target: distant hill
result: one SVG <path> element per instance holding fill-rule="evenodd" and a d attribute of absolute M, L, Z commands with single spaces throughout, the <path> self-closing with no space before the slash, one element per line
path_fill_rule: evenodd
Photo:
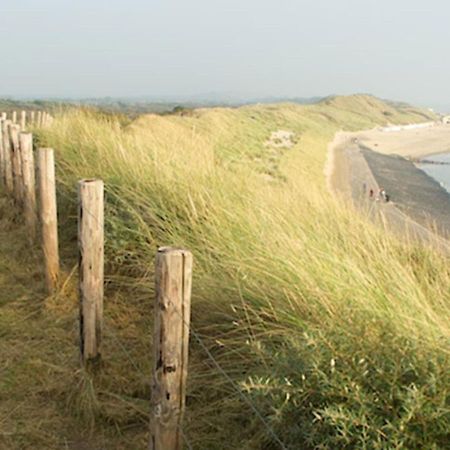
<path fill-rule="evenodd" d="M 1 99 L 0 97 L 0 112 L 9 112 L 15 110 L 40 110 L 45 109 L 47 110 L 54 107 L 55 103 L 51 101 L 45 100 L 18 100 L 5 98 Z"/>
<path fill-rule="evenodd" d="M 368 94 L 357 94 L 348 96 L 330 96 L 322 99 L 318 103 L 330 107 L 332 107 L 338 110 L 361 114 L 365 115 L 369 109 L 373 118 L 380 121 L 384 120 L 391 123 L 396 123 L 399 115 L 408 116 L 415 116 L 415 121 L 422 117 L 423 121 L 436 120 L 436 115 L 429 110 L 414 107 L 407 103 L 384 100 Z"/>
<path fill-rule="evenodd" d="M 406 114 L 411 113 L 417 113 L 417 109 L 406 103 L 383 100 L 368 94 L 358 94 L 347 96 L 332 95 L 325 97 L 281 97 L 272 96 L 243 99 L 235 95 L 206 94 L 196 97 L 116 97 L 89 98 L 73 99 L 69 98 L 55 99 L 51 98 L 45 99 L 24 99 L 0 98 L 0 111 L 37 110 L 41 109 L 50 110 L 58 110 L 76 107 L 85 107 L 111 114 L 120 114 L 133 118 L 145 114 L 163 114 L 172 113 L 199 108 L 228 107 L 232 108 L 260 104 L 273 104 L 288 103 L 302 105 L 320 104 L 333 107 L 343 111 L 359 112 L 363 113 L 368 109 L 375 109 L 379 114 L 379 119 L 384 120 L 393 118 L 399 111 Z M 420 110 L 424 120 L 429 120 L 434 115 L 428 109 Z"/>
<path fill-rule="evenodd" d="M 175 111 L 181 108 L 186 109 L 191 109 L 205 107 L 218 107 L 222 106 L 233 107 L 255 104 L 285 103 L 306 104 L 312 104 L 317 103 L 322 100 L 322 97 L 312 97 L 308 98 L 296 97 L 259 97 L 243 99 L 236 96 L 218 95 L 211 94 L 195 97 L 144 97 L 140 98 L 132 97 L 127 98 L 115 97 L 89 98 L 73 99 L 68 98 L 56 99 L 41 99 L 37 100 L 29 99 L 0 99 L 0 110 L 8 112 L 14 110 L 30 110 L 78 107 L 90 107 L 107 112 L 124 114 L 133 117 L 143 114 L 150 113 L 160 114 Z"/>

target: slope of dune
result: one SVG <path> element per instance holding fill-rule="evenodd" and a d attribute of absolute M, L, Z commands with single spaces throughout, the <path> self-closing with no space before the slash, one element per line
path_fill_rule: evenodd
<path fill-rule="evenodd" d="M 78 368 L 76 337 L 64 344 L 64 353 L 76 357 L 54 363 L 68 384 L 49 391 L 65 415 L 76 419 L 79 434 L 90 432 L 95 450 L 100 437 L 108 448 L 136 449 L 145 447 L 150 390 L 154 252 L 158 245 L 185 246 L 193 251 L 195 259 L 191 350 L 186 417 L 182 428 L 191 449 L 279 449 L 281 441 L 286 448 L 443 448 L 447 424 L 444 401 L 448 387 L 447 372 L 448 307 L 450 282 L 447 260 L 431 249 L 398 240 L 328 193 L 323 173 L 328 143 L 338 129 L 355 130 L 391 123 L 406 123 L 433 119 L 422 111 L 403 107 L 399 109 L 368 95 L 328 99 L 314 106 L 289 104 L 203 109 L 163 116 L 144 115 L 123 128 L 118 120 L 83 111 L 69 111 L 58 116 L 50 128 L 36 132 L 39 143 L 56 149 L 62 259 L 66 272 L 63 294 L 46 300 L 42 315 L 52 313 L 55 322 L 70 334 L 76 329 L 76 277 L 72 270 L 76 263 L 76 180 L 96 176 L 106 181 L 106 276 L 104 364 L 101 374 L 92 374 Z M 10 437 L 11 448 L 31 448 L 36 431 L 33 427 L 21 441 Z M 269 145 L 272 137 L 288 132 L 293 145 Z M 15 366 L 18 376 L 30 376 L 29 367 Z M 18 306 L 16 318 L 24 313 Z M 53 383 L 49 369 L 48 386 Z"/>

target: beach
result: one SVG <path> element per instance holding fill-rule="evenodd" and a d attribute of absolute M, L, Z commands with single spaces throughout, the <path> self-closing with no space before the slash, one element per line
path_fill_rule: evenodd
<path fill-rule="evenodd" d="M 360 144 L 379 153 L 390 155 L 394 154 L 407 158 L 416 160 L 428 155 L 450 152 L 450 125 L 446 125 L 439 123 L 420 128 L 401 129 L 396 131 L 385 131 L 381 128 L 355 133 L 348 133 L 348 137 L 356 138 Z M 389 128 L 384 129 L 389 130 Z"/>
<path fill-rule="evenodd" d="M 351 200 L 355 206 L 368 212 L 374 218 L 380 218 L 402 234 L 413 235 L 424 241 L 436 243 L 441 247 L 447 247 L 447 242 L 442 239 L 450 236 L 450 195 L 438 182 L 417 167 L 414 162 L 425 156 L 450 151 L 450 126 L 438 124 L 416 129 L 403 129 L 396 131 L 385 131 L 378 129 L 354 133 L 339 133 L 329 148 L 329 166 L 327 171 L 328 185 L 332 192 Z M 389 196 L 390 202 L 377 201 L 379 189 L 384 189 Z M 372 189 L 375 196 L 368 195 Z"/>

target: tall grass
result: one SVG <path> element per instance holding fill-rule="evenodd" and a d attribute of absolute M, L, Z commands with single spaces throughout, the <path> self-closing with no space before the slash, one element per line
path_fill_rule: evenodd
<path fill-rule="evenodd" d="M 444 448 L 448 419 L 446 406 L 448 358 L 450 274 L 446 258 L 434 251 L 402 240 L 371 224 L 364 216 L 328 195 L 322 173 L 327 142 L 339 128 L 358 129 L 381 123 L 423 120 L 422 113 L 409 109 L 399 110 L 370 97 L 333 98 L 316 106 L 275 105 L 227 109 L 197 110 L 187 116 L 143 116 L 124 129 L 119 122 L 76 110 L 59 115 L 50 129 L 40 132 L 39 143 L 56 148 L 63 240 L 67 245 L 74 234 L 74 185 L 79 178 L 100 177 L 105 181 L 107 193 L 107 250 L 111 297 L 115 290 L 126 289 L 134 294 L 118 307 L 122 317 L 150 316 L 154 250 L 160 245 L 182 245 L 194 251 L 193 328 L 232 379 L 255 405 L 288 448 Z M 186 432 L 196 448 L 211 449 L 240 448 L 279 448 L 266 428 L 214 366 L 193 337 Z M 296 143 L 292 149 L 274 149 L 264 145 L 272 130 L 287 129 L 296 132 Z M 135 339 L 147 338 L 138 332 Z"/>

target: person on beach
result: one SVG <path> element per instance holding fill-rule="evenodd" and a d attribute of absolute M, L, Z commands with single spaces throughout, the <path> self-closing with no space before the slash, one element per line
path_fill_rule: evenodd
<path fill-rule="evenodd" d="M 384 188 L 380 188 L 379 195 L 380 200 L 383 200 L 386 204 L 389 200 L 389 196 L 386 192 Z"/>
<path fill-rule="evenodd" d="M 374 194 L 374 190 L 371 188 L 369 192 L 370 199 L 371 198 L 373 198 Z"/>

